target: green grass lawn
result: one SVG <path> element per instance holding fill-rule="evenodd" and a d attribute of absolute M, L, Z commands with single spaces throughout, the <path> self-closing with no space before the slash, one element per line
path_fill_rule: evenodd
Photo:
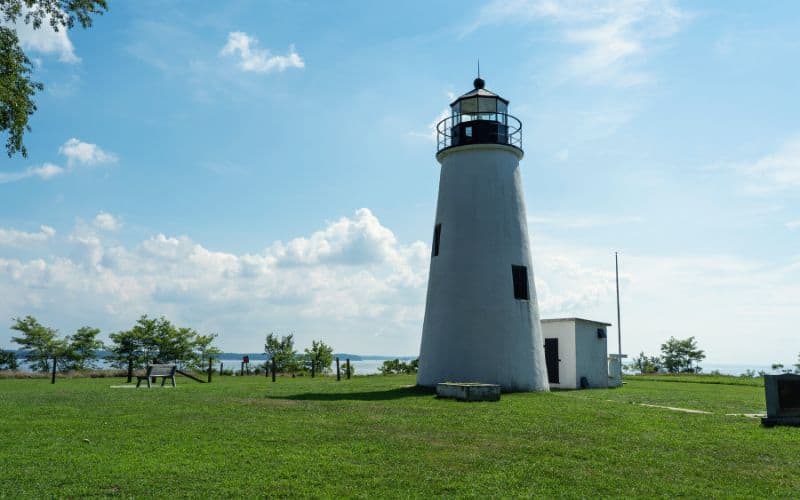
<path fill-rule="evenodd" d="M 499 403 L 466 403 L 435 399 L 430 392 L 413 388 L 413 376 L 375 377 L 338 382 L 330 378 L 281 378 L 274 384 L 261 377 L 216 378 L 210 386 L 179 377 L 177 389 L 112 389 L 125 379 L 69 379 L 51 386 L 47 380 L 0 380 L 0 497 L 70 497 L 90 495 L 228 497 L 362 496 L 383 497 L 444 495 L 451 496 L 701 496 L 796 497 L 800 488 L 800 428 L 762 428 L 757 419 L 725 415 L 764 411 L 763 387 L 691 383 L 630 379 L 622 389 L 503 395 Z M 643 403 L 703 410 L 712 414 L 692 414 L 639 405 Z"/>

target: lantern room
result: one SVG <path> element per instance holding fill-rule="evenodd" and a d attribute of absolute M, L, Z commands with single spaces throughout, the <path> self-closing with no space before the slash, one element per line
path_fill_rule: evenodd
<path fill-rule="evenodd" d="M 521 149 L 521 121 L 508 114 L 508 107 L 509 101 L 486 89 L 484 79 L 476 78 L 473 83 L 475 88 L 461 96 L 451 104 L 451 116 L 441 121 L 437 126 L 437 150 L 441 151 L 448 148 L 473 144 L 499 144 L 508 145 Z"/>

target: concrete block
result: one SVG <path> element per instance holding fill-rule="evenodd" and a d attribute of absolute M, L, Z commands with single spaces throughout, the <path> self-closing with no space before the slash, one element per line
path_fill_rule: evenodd
<path fill-rule="evenodd" d="M 765 394 L 767 410 L 767 418 L 761 420 L 765 426 L 780 425 L 800 425 L 800 375 L 792 374 L 782 374 L 780 375 L 765 375 L 764 379 L 765 387 Z"/>
<path fill-rule="evenodd" d="M 501 394 L 501 387 L 497 384 L 471 383 L 460 383 L 446 382 L 437 384 L 437 397 L 444 398 L 452 398 L 461 401 L 473 402 L 476 401 L 499 401 Z"/>

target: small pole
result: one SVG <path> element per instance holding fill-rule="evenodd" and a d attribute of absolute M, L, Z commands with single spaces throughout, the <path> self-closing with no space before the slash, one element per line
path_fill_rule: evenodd
<path fill-rule="evenodd" d="M 336 367 L 337 381 L 339 381 L 341 380 L 340 371 L 340 361 L 339 357 L 336 357 Z"/>
<path fill-rule="evenodd" d="M 133 358 L 129 356 L 128 361 L 127 383 L 131 383 L 132 382 L 133 364 Z"/>
<path fill-rule="evenodd" d="M 274 383 L 276 380 L 276 363 L 274 357 L 273 357 L 271 361 L 271 366 L 272 382 Z"/>
<path fill-rule="evenodd" d="M 53 359 L 53 366 L 51 380 L 51 384 L 55 384 L 56 375 L 57 359 L 55 356 Z"/>
<path fill-rule="evenodd" d="M 348 357 L 346 360 L 346 377 L 349 381 L 351 374 L 350 364 L 350 360 Z"/>
<path fill-rule="evenodd" d="M 244 365 L 245 365 L 243 361 L 241 364 L 240 376 L 244 376 Z"/>
<path fill-rule="evenodd" d="M 209 357 L 208 369 L 207 376 L 207 382 L 210 383 L 212 382 L 212 358 Z"/>
<path fill-rule="evenodd" d="M 312 355 L 311 362 L 311 377 L 314 378 L 315 376 L 315 369 L 316 361 L 314 357 Z"/>
<path fill-rule="evenodd" d="M 220 376 L 224 375 L 223 374 L 223 364 L 224 363 L 220 362 Z"/>
<path fill-rule="evenodd" d="M 622 357 L 621 334 L 621 321 L 620 310 L 619 287 L 619 273 L 618 258 L 618 254 L 619 253 L 615 252 L 615 260 L 616 282 L 616 298 L 617 302 L 618 334 L 618 352 L 620 359 L 620 364 Z"/>

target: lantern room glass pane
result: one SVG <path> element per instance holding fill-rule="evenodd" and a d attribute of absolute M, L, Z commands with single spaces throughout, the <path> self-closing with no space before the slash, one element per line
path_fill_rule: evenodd
<path fill-rule="evenodd" d="M 507 105 L 506 103 L 498 99 L 497 102 L 497 112 L 500 113 L 506 113 L 508 112 Z"/>
<path fill-rule="evenodd" d="M 473 114 L 477 112 L 477 98 L 471 98 L 460 101 L 461 109 L 461 114 Z"/>
<path fill-rule="evenodd" d="M 479 99 L 479 112 L 484 113 L 488 112 L 491 113 L 495 113 L 497 110 L 497 98 L 487 98 L 483 97 Z"/>

